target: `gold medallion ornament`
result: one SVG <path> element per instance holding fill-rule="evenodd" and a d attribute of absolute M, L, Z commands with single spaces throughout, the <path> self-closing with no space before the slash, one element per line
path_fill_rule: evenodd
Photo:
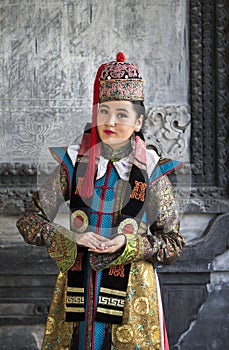
<path fill-rule="evenodd" d="M 81 210 L 77 210 L 73 212 L 71 216 L 71 227 L 73 231 L 80 233 L 82 233 L 86 231 L 88 227 L 89 222 L 88 217 L 85 212 L 84 212 Z"/>
<path fill-rule="evenodd" d="M 118 328 L 116 332 L 117 339 L 122 343 L 128 343 L 132 340 L 133 336 L 133 331 L 131 326 L 125 325 L 118 327 Z"/>
<path fill-rule="evenodd" d="M 135 310 L 137 314 L 144 315 L 148 314 L 149 312 L 149 305 L 148 298 L 144 297 L 140 297 L 136 299 L 134 303 L 134 310 Z"/>
<path fill-rule="evenodd" d="M 118 234 L 137 234 L 138 229 L 138 225 L 136 221 L 132 218 L 129 218 L 125 219 L 119 224 L 118 229 Z"/>

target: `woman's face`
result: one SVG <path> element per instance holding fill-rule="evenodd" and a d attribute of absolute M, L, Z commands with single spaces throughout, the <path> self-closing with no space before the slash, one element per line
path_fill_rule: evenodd
<path fill-rule="evenodd" d="M 127 143 L 134 131 L 138 131 L 141 129 L 143 118 L 143 116 L 137 117 L 137 114 L 133 107 L 132 103 L 129 101 L 108 101 L 100 104 L 97 117 L 97 128 L 99 136 L 102 142 L 106 144 L 115 149 L 119 148 Z"/>

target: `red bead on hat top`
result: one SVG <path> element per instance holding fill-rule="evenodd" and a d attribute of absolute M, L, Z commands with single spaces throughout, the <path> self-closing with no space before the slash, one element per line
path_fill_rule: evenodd
<path fill-rule="evenodd" d="M 116 56 L 116 61 L 119 62 L 124 62 L 125 60 L 125 56 L 122 52 L 118 52 L 118 54 Z"/>

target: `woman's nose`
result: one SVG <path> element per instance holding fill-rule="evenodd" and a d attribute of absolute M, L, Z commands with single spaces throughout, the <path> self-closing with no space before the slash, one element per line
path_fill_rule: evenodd
<path fill-rule="evenodd" d="M 116 118 L 114 114 L 111 114 L 109 119 L 108 120 L 108 125 L 113 126 L 115 126 L 116 122 Z"/>

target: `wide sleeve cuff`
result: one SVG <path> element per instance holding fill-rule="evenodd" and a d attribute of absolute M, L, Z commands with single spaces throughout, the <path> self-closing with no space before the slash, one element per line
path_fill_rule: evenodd
<path fill-rule="evenodd" d="M 131 263 L 139 261 L 142 257 L 144 253 L 144 244 L 143 239 L 141 235 L 131 234 L 124 234 L 126 239 L 126 243 L 125 248 L 121 255 L 116 259 L 106 266 L 107 268 L 118 265 Z"/>
<path fill-rule="evenodd" d="M 57 265 L 59 268 L 61 272 L 65 272 L 69 270 L 73 265 L 75 261 L 77 254 L 77 246 L 75 242 L 75 238 L 74 235 L 76 234 L 66 229 L 59 226 L 55 231 L 52 238 L 52 243 L 48 248 L 48 252 L 50 256 Z"/>

